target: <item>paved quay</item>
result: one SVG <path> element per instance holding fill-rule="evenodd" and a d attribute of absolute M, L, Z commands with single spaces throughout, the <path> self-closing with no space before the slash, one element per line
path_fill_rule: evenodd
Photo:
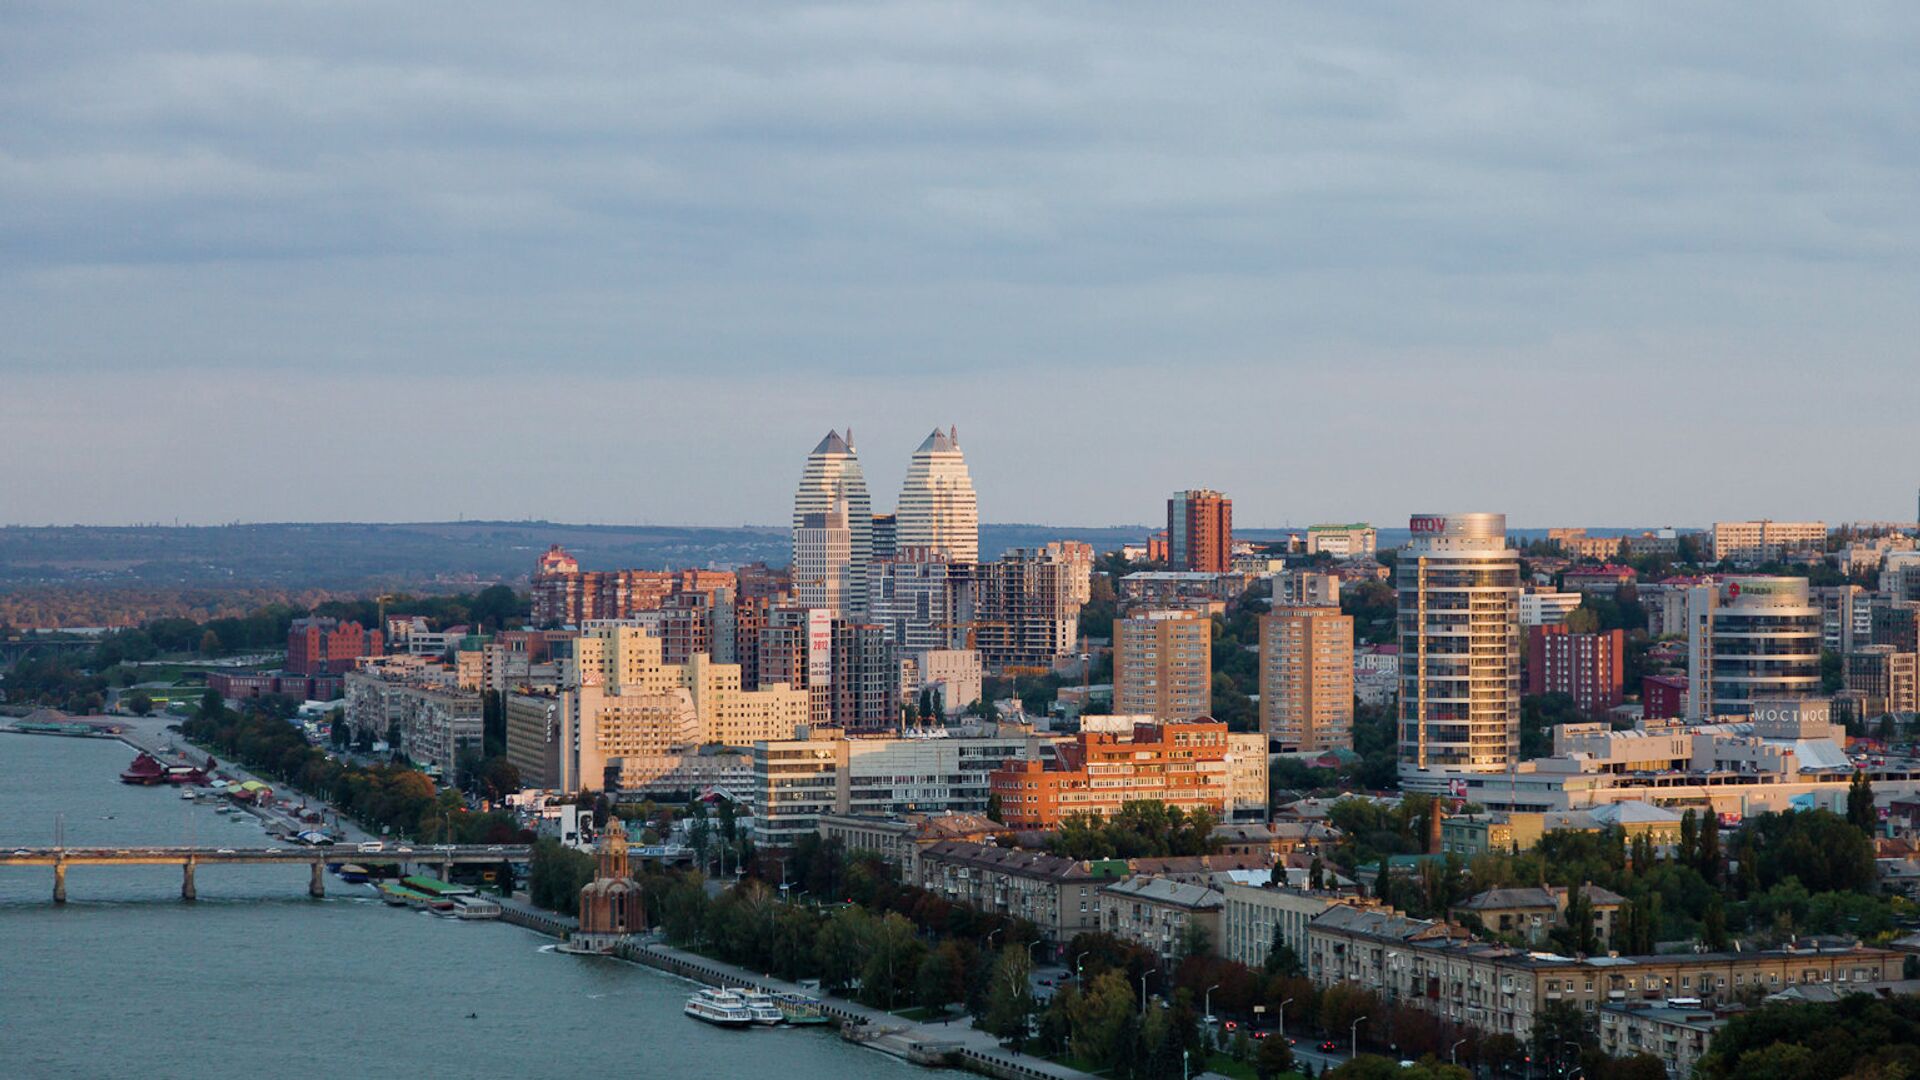
<path fill-rule="evenodd" d="M 708 984 L 753 987 L 770 991 L 800 994 L 819 999 L 828 1015 L 863 1026 L 871 1033 L 857 1041 L 893 1056 L 914 1060 L 917 1051 L 932 1053 L 947 1052 L 966 1068 L 1004 1077 L 1086 1080 L 1089 1074 L 1030 1055 L 1017 1054 L 1003 1047 L 992 1034 L 973 1028 L 966 1014 L 956 1014 L 950 1022 L 916 1022 L 840 997 L 655 942 L 637 942 L 621 952 L 621 957 Z"/>

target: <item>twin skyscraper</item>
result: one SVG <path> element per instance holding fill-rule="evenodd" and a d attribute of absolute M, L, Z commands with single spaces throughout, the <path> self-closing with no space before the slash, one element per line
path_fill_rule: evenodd
<path fill-rule="evenodd" d="M 954 428 L 932 431 L 913 453 L 894 515 L 875 515 L 850 431 L 830 431 L 810 453 L 795 497 L 793 515 L 794 587 L 803 605 L 831 608 L 844 617 L 865 618 L 868 613 L 870 574 L 874 562 L 911 549 L 923 550 L 957 563 L 978 562 L 978 503 Z"/>

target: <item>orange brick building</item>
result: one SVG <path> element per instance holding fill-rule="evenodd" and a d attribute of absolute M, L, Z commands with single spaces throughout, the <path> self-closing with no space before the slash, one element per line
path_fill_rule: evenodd
<path fill-rule="evenodd" d="M 1155 800 L 1190 811 L 1204 808 L 1224 819 L 1230 791 L 1228 726 L 1224 722 L 1210 721 L 1136 725 L 1131 733 L 1086 732 L 1057 747 L 1054 767 L 1044 767 L 1042 762 L 1012 762 L 991 774 L 990 791 L 997 798 L 1001 823 L 1014 828 L 1050 828 L 1076 812 L 1110 817 L 1129 801 Z"/>

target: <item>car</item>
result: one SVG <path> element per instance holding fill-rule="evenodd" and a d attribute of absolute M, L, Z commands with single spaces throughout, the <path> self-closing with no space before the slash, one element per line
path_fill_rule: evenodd
<path fill-rule="evenodd" d="M 1054 986 L 1054 980 L 1047 978 L 1039 979 L 1038 985 L 1045 987 L 1050 987 Z"/>
<path fill-rule="evenodd" d="M 1225 1031 L 1229 1032 L 1233 1032 L 1237 1030 L 1239 1026 L 1238 1022 L 1233 1020 L 1226 1020 L 1223 1026 Z"/>
<path fill-rule="evenodd" d="M 30 855 L 31 853 L 25 849 L 15 849 L 12 854 L 17 857 L 22 857 Z"/>
<path fill-rule="evenodd" d="M 235 849 L 227 848 L 217 849 L 216 854 L 227 855 L 236 853 Z"/>
<path fill-rule="evenodd" d="M 1318 1048 L 1320 1052 L 1326 1053 L 1338 1052 L 1339 1046 L 1334 1040 L 1330 1039 L 1321 1041 Z"/>
<path fill-rule="evenodd" d="M 396 853 L 410 854 L 414 850 L 409 846 L 402 845 L 395 848 Z"/>
<path fill-rule="evenodd" d="M 1265 1040 L 1271 1033 L 1264 1030 L 1255 1030 L 1250 1033 L 1252 1039 L 1257 1040 Z"/>
<path fill-rule="evenodd" d="M 500 852 L 504 851 L 504 846 L 500 845 L 490 845 L 485 849 L 489 852 Z"/>
<path fill-rule="evenodd" d="M 376 841 L 361 842 L 357 847 L 357 850 L 362 853 L 379 853 L 385 851 L 385 843 Z"/>

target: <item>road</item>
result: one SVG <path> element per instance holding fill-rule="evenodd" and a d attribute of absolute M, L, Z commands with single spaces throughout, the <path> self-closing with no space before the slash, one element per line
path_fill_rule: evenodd
<path fill-rule="evenodd" d="M 272 779 L 258 776 L 234 762 L 220 760 L 219 773 L 242 781 L 255 780 L 275 789 L 277 798 L 274 806 L 248 808 L 267 826 L 293 832 L 316 828 L 314 824 L 300 821 L 295 814 L 302 809 L 319 810 L 330 828 L 342 837 L 342 845 L 383 839 L 363 829 L 351 820 L 334 812 L 332 807 Z M 191 745 L 176 733 L 166 729 L 179 718 L 168 716 L 136 717 L 115 717 L 124 728 L 121 739 L 153 755 L 165 763 L 202 765 L 208 756 L 207 752 Z"/>

